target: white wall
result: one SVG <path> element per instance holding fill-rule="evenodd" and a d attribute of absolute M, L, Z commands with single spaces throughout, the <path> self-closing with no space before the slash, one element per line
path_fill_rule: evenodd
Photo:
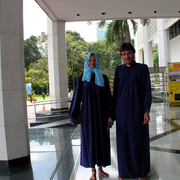
<path fill-rule="evenodd" d="M 170 40 L 171 53 L 171 57 L 169 61 L 170 62 L 180 62 L 180 35 L 178 35 L 178 36 Z"/>

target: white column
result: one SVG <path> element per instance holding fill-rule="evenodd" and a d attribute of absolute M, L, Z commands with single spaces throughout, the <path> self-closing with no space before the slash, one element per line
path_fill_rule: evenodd
<path fill-rule="evenodd" d="M 169 34 L 169 30 L 165 30 L 164 27 L 164 20 L 162 19 L 157 19 L 157 27 L 158 43 L 158 47 L 159 61 L 159 65 L 160 67 L 167 66 L 167 62 L 170 61 L 170 45 Z"/>
<path fill-rule="evenodd" d="M 49 76 L 50 94 L 51 100 L 62 101 L 60 100 L 67 99 L 68 97 L 68 89 L 67 68 L 67 58 L 66 51 L 65 30 L 65 22 L 63 21 L 51 21 L 48 17 L 48 54 L 49 72 Z M 68 103 L 63 103 L 59 104 L 53 104 L 52 108 L 63 109 L 61 108 L 66 108 L 68 107 Z"/>
<path fill-rule="evenodd" d="M 143 26 L 143 30 L 144 44 L 144 63 L 148 65 L 148 67 L 153 67 L 153 56 L 152 43 L 150 42 L 148 42 L 148 28 L 147 26 Z"/>
<path fill-rule="evenodd" d="M 140 49 L 139 51 L 140 55 L 140 59 L 139 62 L 142 63 L 143 63 L 143 49 Z"/>
<path fill-rule="evenodd" d="M 0 163 L 8 166 L 6 162 L 9 162 L 9 160 L 17 160 L 23 158 L 29 157 L 30 152 L 29 147 L 28 127 L 26 107 L 25 86 L 24 58 L 24 51 L 23 28 L 23 0 L 0 0 Z"/>
<path fill-rule="evenodd" d="M 139 33 L 136 33 L 135 40 L 135 51 L 136 49 L 135 58 L 136 62 L 140 62 L 140 53 L 139 46 L 138 35 L 137 34 Z"/>
<path fill-rule="evenodd" d="M 135 40 L 135 49 L 136 51 L 135 55 L 135 59 L 137 63 L 143 63 L 142 55 L 142 51 L 139 47 L 139 40 L 138 33 L 136 33 Z"/>

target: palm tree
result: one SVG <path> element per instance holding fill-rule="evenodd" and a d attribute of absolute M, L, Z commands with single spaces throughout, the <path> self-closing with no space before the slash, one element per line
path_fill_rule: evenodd
<path fill-rule="evenodd" d="M 106 36 L 106 45 L 109 46 L 115 43 L 119 46 L 118 47 L 124 42 L 131 42 L 130 32 L 129 28 L 129 24 L 128 20 L 114 20 L 107 24 L 105 38 Z M 129 21 L 133 24 L 132 25 L 134 33 L 135 34 L 137 30 L 137 22 L 134 20 L 130 19 Z M 106 21 L 100 21 L 100 23 L 98 25 L 99 28 L 102 28 L 106 26 Z"/>
<path fill-rule="evenodd" d="M 143 26 L 148 25 L 149 25 L 150 21 L 150 19 L 141 19 L 140 22 Z"/>

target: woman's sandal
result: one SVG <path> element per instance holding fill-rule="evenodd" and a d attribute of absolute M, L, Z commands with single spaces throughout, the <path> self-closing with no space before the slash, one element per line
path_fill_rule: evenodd
<path fill-rule="evenodd" d="M 103 171 L 102 168 L 99 168 L 98 171 L 99 171 L 99 175 L 104 176 L 102 177 L 108 178 L 109 176 L 109 174 Z"/>
<path fill-rule="evenodd" d="M 92 169 L 92 177 L 91 175 L 90 180 L 96 180 L 96 170 L 94 169 Z"/>

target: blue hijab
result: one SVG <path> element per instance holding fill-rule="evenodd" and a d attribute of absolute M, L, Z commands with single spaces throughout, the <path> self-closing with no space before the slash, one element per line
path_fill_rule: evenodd
<path fill-rule="evenodd" d="M 92 71 L 93 72 L 95 73 L 95 84 L 99 86 L 104 87 L 104 79 L 102 74 L 100 70 L 100 67 L 97 55 L 95 54 L 97 53 L 89 52 L 86 57 L 86 59 L 84 65 L 84 71 L 82 79 L 82 81 L 85 81 L 90 82 L 91 78 Z M 95 55 L 96 63 L 96 67 L 92 69 L 88 66 L 89 59 L 91 55 Z"/>

